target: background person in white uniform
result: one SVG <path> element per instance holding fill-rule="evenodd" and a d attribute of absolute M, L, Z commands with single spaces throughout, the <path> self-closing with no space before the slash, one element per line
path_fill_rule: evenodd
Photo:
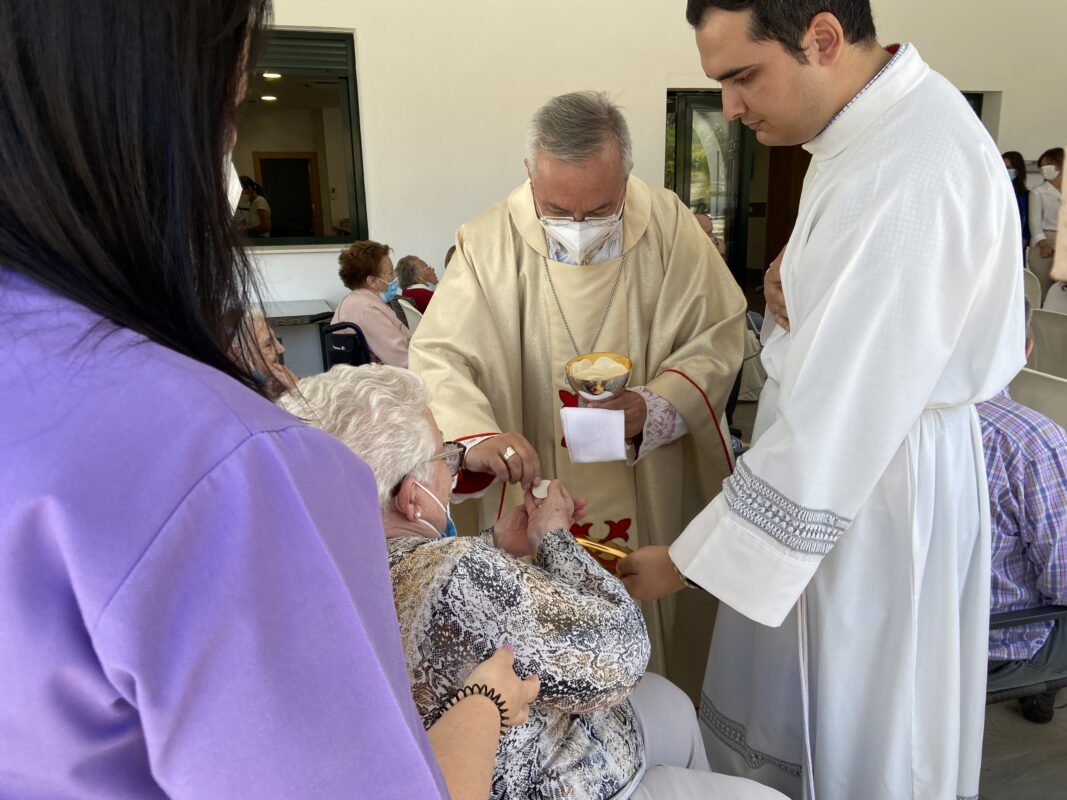
<path fill-rule="evenodd" d="M 1044 182 L 1030 191 L 1029 204 L 1029 226 L 1031 241 L 1028 262 L 1030 269 L 1037 274 L 1045 291 L 1043 308 L 1067 313 L 1067 286 L 1062 275 L 1051 276 L 1057 241 L 1057 220 L 1062 200 L 1062 174 L 1064 158 L 1064 149 L 1060 147 L 1046 150 L 1038 160 Z"/>

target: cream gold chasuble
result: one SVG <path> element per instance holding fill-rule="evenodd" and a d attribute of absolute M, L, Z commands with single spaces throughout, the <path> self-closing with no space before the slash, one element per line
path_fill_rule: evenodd
<path fill-rule="evenodd" d="M 645 542 L 638 529 L 635 472 L 625 461 L 573 464 L 568 456 L 559 413 L 553 417 L 555 428 L 554 477 L 562 481 L 572 496 L 587 499 L 588 516 L 573 528 L 576 535 L 634 548 Z M 627 308 L 616 291 L 614 301 L 611 296 L 617 281 L 625 279 L 621 257 L 602 264 L 579 266 L 546 260 L 543 267 L 550 270 L 563 314 L 582 353 L 592 351 L 594 339 L 599 350 L 628 354 Z M 577 354 L 558 310 L 549 320 L 550 364 L 560 365 L 550 377 L 561 406 L 579 406 L 579 399 L 567 382 L 562 366 Z M 613 559 L 609 556 L 598 559 L 608 568 L 614 570 Z M 520 492 L 513 487 L 508 494 L 517 501 Z"/>
<path fill-rule="evenodd" d="M 691 433 L 645 455 L 632 467 L 623 462 L 573 466 L 563 443 L 559 411 L 578 402 L 564 379 L 563 365 L 575 355 L 546 276 L 547 243 L 526 182 L 508 198 L 459 230 L 454 257 L 411 344 L 410 366 L 426 380 L 432 392 L 431 407 L 446 439 L 461 440 L 491 433 L 519 432 L 537 448 L 544 477 L 563 479 L 573 495 L 587 498 L 589 515 L 573 533 L 629 545 L 669 544 L 718 491 L 733 465 L 721 414 L 741 361 L 745 299 L 691 214 L 674 194 L 630 177 L 623 218 L 623 259 L 582 267 L 548 261 L 562 306 L 580 350 L 590 348 L 624 258 L 625 270 L 596 349 L 622 352 L 634 361 L 630 386 L 644 385 L 671 403 L 683 417 Z M 651 665 L 697 697 L 715 610 L 714 600 L 694 590 L 645 607 L 652 648 Z M 481 496 L 459 505 L 456 517 L 463 533 L 493 524 L 502 510 L 521 502 L 520 492 L 495 484 Z M 463 512 L 473 505 L 477 521 Z"/>

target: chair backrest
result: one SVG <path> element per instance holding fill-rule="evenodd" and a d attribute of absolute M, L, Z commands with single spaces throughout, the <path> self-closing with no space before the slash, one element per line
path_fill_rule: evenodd
<path fill-rule="evenodd" d="M 399 298 L 399 303 L 405 315 L 405 323 L 409 329 L 414 333 L 423 316 L 414 305 L 404 298 Z"/>
<path fill-rule="evenodd" d="M 1034 349 L 1028 364 L 1029 369 L 1067 379 L 1067 314 L 1034 308 L 1031 326 L 1034 343 Z"/>
<path fill-rule="evenodd" d="M 1031 673 L 1020 673 L 1022 684 L 1003 689 L 987 689 L 986 705 L 1056 690 L 1067 685 L 1067 677 L 1053 673 L 1049 676 L 1038 669 Z M 1067 624 L 1067 606 L 1047 606 L 1016 611 L 992 614 L 990 620 L 990 630 L 1050 621 L 1054 621 L 1058 626 Z"/>
<path fill-rule="evenodd" d="M 1043 304 L 1043 298 L 1041 282 L 1037 275 L 1028 269 L 1024 269 L 1024 284 L 1025 296 L 1030 301 L 1031 309 L 1040 309 Z"/>
<path fill-rule="evenodd" d="M 1067 379 L 1046 374 L 1029 369 L 1023 369 L 1010 384 L 1010 392 L 1013 399 L 1020 403 L 1041 413 L 1062 427 L 1067 428 Z"/>
<path fill-rule="evenodd" d="M 351 323 L 346 322 L 322 327 L 322 346 L 325 362 L 324 366 L 327 371 L 337 364 L 348 364 L 357 366 L 371 363 L 372 359 L 370 351 L 363 333 L 359 327 Z"/>

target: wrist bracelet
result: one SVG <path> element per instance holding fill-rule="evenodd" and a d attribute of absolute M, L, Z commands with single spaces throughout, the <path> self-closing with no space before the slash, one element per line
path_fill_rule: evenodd
<path fill-rule="evenodd" d="M 670 557 L 668 555 L 668 558 L 674 571 L 678 577 L 684 584 L 684 588 L 700 588 L 687 578 L 680 570 Z"/>
<path fill-rule="evenodd" d="M 472 684 L 463 687 L 450 697 L 442 706 L 441 715 L 445 714 L 463 700 L 474 695 L 481 695 L 487 697 L 497 706 L 500 716 L 500 735 L 505 734 L 510 727 L 507 707 L 501 695 L 495 690 L 485 684 Z"/>

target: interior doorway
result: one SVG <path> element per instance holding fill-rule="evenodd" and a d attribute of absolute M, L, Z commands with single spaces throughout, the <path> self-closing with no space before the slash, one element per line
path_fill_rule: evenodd
<path fill-rule="evenodd" d="M 257 183 L 262 186 L 271 210 L 271 237 L 323 237 L 323 220 L 320 196 L 318 157 L 317 152 L 253 152 L 254 169 Z"/>

